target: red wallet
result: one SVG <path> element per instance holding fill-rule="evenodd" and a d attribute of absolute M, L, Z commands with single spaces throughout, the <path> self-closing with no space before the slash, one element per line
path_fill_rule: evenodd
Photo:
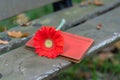
<path fill-rule="evenodd" d="M 95 41 L 93 39 L 81 36 L 80 36 L 73 34 L 65 32 L 62 32 L 62 33 L 64 40 L 64 53 L 59 56 L 65 59 L 69 60 L 73 62 L 79 63 L 87 51 L 93 43 Z M 33 43 L 33 39 L 32 38 L 25 44 L 27 47 L 34 48 Z"/>

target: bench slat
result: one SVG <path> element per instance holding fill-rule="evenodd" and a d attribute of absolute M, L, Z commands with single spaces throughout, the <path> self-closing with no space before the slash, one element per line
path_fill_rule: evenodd
<path fill-rule="evenodd" d="M 92 38 L 96 41 L 95 42 L 93 46 L 88 52 L 87 54 L 94 53 L 92 52 L 96 53 L 95 52 L 102 49 L 108 45 L 109 45 L 116 41 L 120 39 L 120 12 L 117 11 L 120 11 L 120 7 L 118 7 L 118 8 L 114 10 L 107 13 L 108 14 L 103 14 L 102 16 L 98 17 L 95 18 L 89 21 L 84 24 L 82 24 L 68 30 L 67 31 L 74 34 L 85 36 L 91 38 Z M 97 27 L 100 23 L 102 26 L 103 27 L 99 30 L 98 31 Z"/>
<path fill-rule="evenodd" d="M 7 0 L 9 1 L 4 0 L 0 0 L 0 20 L 10 17 L 22 12 L 27 10 L 27 11 L 31 9 L 43 6 L 47 4 L 54 3 L 52 2 L 61 1 L 59 0 Z"/>
<path fill-rule="evenodd" d="M 32 51 L 25 49 L 25 47 L 23 46 L 0 56 L 0 72 L 3 76 L 1 80 L 34 80 L 47 79 L 51 78 L 51 77 L 56 75 L 59 71 L 64 69 L 66 67 L 71 65 L 72 63 L 68 61 L 63 60 L 59 58 L 55 59 L 50 59 L 42 57 L 39 57 L 35 55 Z M 112 42 L 117 41 L 115 40 L 120 39 L 120 26 L 119 28 L 120 22 L 120 11 L 120 7 L 116 9 L 105 14 L 87 22 L 81 25 L 77 26 L 74 28 L 67 30 L 67 32 L 70 32 L 79 35 L 83 35 L 95 39 L 95 43 L 94 44 L 90 49 L 87 54 L 89 54 L 95 51 L 99 48 L 104 47 Z M 96 26 L 99 22 L 100 23 L 104 26 L 100 29 L 102 30 L 96 30 Z M 97 47 L 98 46 L 99 46 L 101 47 Z M 113 15 L 114 13 L 114 17 Z"/>
<path fill-rule="evenodd" d="M 35 27 L 31 26 L 36 23 L 39 24 L 43 23 L 41 24 L 46 25 L 57 26 L 60 22 L 62 18 L 65 18 L 67 22 L 64 30 L 69 28 L 76 24 L 81 23 L 84 21 L 86 21 L 92 17 L 98 16 L 98 14 L 103 14 L 105 12 L 110 11 L 108 10 L 115 8 L 113 7 L 118 7 L 118 4 L 120 4 L 120 0 L 101 0 L 105 3 L 103 4 L 105 5 L 97 7 L 92 5 L 87 6 L 85 7 L 81 7 L 78 5 L 75 6 L 71 8 L 67 9 L 54 13 L 51 14 L 47 16 L 42 17 L 36 20 L 32 21 L 32 25 L 31 25 L 27 27 L 23 27 L 19 26 L 16 27 L 11 29 L 12 30 L 19 30 L 23 32 L 30 32 L 28 33 L 32 34 L 40 27 Z M 9 51 L 22 45 L 31 37 L 26 37 L 28 38 L 16 39 L 11 39 L 13 40 L 9 43 L 11 44 L 5 45 L 0 45 L 0 54 L 2 54 L 6 52 L 7 51 Z M 0 36 L 6 36 L 6 33 L 0 33 Z"/>
<path fill-rule="evenodd" d="M 84 22 L 92 18 L 97 17 L 97 16 L 105 13 L 106 12 L 110 11 L 110 10 L 115 8 L 119 6 L 120 6 L 120 0 L 100 0 L 102 1 L 104 5 L 103 6 L 99 6 L 89 5 L 84 7 L 80 7 L 80 5 L 75 5 L 74 7 L 60 11 L 53 14 L 48 15 L 41 18 L 36 21 L 38 22 L 45 25 L 51 25 L 55 26 L 58 25 L 62 18 L 65 18 L 67 22 L 66 23 L 66 27 L 63 28 L 66 29 L 67 29 L 72 27 L 76 25 Z"/>

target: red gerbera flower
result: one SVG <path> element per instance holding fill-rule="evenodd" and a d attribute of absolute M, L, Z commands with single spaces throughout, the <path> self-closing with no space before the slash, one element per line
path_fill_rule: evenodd
<path fill-rule="evenodd" d="M 35 52 L 40 56 L 45 56 L 50 58 L 54 58 L 58 56 L 59 54 L 63 53 L 64 42 L 62 34 L 60 30 L 57 30 L 53 27 L 44 26 L 36 32 L 33 38 L 34 42 Z"/>

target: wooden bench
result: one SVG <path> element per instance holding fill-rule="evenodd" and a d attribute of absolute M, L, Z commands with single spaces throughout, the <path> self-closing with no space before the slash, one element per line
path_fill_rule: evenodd
<path fill-rule="evenodd" d="M 0 16 L 0 20 L 3 20 L 13 16 L 15 16 L 15 17 L 22 13 L 23 14 L 26 12 L 35 8 L 35 9 L 39 7 L 39 8 L 45 6 L 49 4 L 53 4 L 52 5 L 56 3 L 58 3 L 62 0 L 44 0 L 46 1 L 40 0 L 33 0 L 35 1 L 31 0 L 26 0 L 20 1 L 22 0 L 18 1 L 20 0 L 15 1 L 17 0 L 12 0 L 7 2 L 3 0 L 1 0 L 0 3 L 0 13 L 1 11 Z M 4 54 L 3 53 L 15 48 L 19 47 L 19 46 L 24 44 L 26 41 L 27 40 L 31 37 L 29 36 L 30 37 L 19 39 L 12 39 L 9 45 L 0 45 L 0 54 Z M 7 32 L 2 32 L 4 33 L 0 33 L 0 37 L 7 36 L 6 33 Z M 21 31 L 26 32 L 26 28 L 18 28 L 18 30 L 23 30 Z M 29 31 L 29 29 L 33 29 L 33 31 L 34 31 L 38 29 L 39 28 L 35 28 L 35 30 L 33 28 L 35 27 L 30 28 L 32 27 L 28 28 Z M 67 2 L 66 5 L 69 5 Z M 70 6 L 66 6 L 64 7 L 68 7 Z M 11 23 L 12 23 L 12 22 L 10 19 Z M 3 24 L 2 28 L 4 26 Z M 13 23 L 15 22 L 14 20 Z M 21 27 L 20 25 L 19 27 Z M 64 2 L 65 4 L 65 1 Z M 53 7 L 54 9 L 54 6 Z"/>
<path fill-rule="evenodd" d="M 81 7 L 78 5 L 68 9 L 62 10 L 58 12 L 50 14 L 33 21 L 31 25 L 28 27 L 23 27 L 25 28 L 18 26 L 10 30 L 20 30 L 24 32 L 30 32 L 31 34 L 32 35 L 39 27 L 34 28 L 33 24 L 38 23 L 45 25 L 48 25 L 57 26 L 62 18 L 64 18 L 68 21 L 67 22 L 63 30 L 65 30 L 68 32 L 73 33 L 78 35 L 82 35 L 88 37 L 93 38 L 95 41 L 94 45 L 92 46 L 86 54 L 87 55 L 91 55 L 89 54 L 97 52 L 100 50 L 111 44 L 120 39 L 120 32 L 119 34 L 120 26 L 119 28 L 120 23 L 119 21 L 120 15 L 119 17 L 120 11 L 119 13 L 120 7 L 120 1 L 118 0 L 111 1 L 109 0 L 102 0 L 104 1 L 104 5 L 100 7 L 93 6 L 93 5 L 86 7 Z M 26 49 L 25 50 L 25 46 L 20 47 L 19 46 L 23 45 L 26 41 L 32 37 L 32 36 L 28 36 L 30 37 L 18 39 L 14 39 L 7 45 L 0 45 L 0 50 L 1 54 L 0 59 L 0 75 L 2 75 L 1 80 L 33 80 L 50 79 L 60 72 L 60 71 L 69 66 L 73 65 L 74 64 L 70 62 L 62 59 L 61 58 L 51 59 L 40 57 L 36 56 L 33 52 Z M 100 22 L 103 26 L 101 29 L 102 30 L 97 30 L 96 27 Z M 1 35 L 5 36 L 6 34 L 5 33 L 1 33 L 0 35 Z M 94 17 L 95 17 L 97 18 L 90 20 L 88 20 Z M 82 24 L 79 23 L 86 22 L 84 21 L 88 21 L 86 23 Z M 112 17 L 111 18 L 111 14 L 116 14 Z M 97 17 L 99 14 L 104 14 L 102 15 L 98 17 Z M 20 48 L 15 49 L 13 49 L 17 47 L 19 47 Z M 109 12 L 105 14 L 104 15 L 105 12 Z M 4 53 L 7 52 L 5 51 L 9 51 L 10 52 Z M 114 11 L 113 9 L 114 7 Z"/>
<path fill-rule="evenodd" d="M 31 9 L 46 5 L 52 3 L 59 1 L 61 0 L 44 0 L 46 1 L 40 0 L 24 0 L 20 1 L 22 0 L 16 0 L 18 1 L 14 0 L 8 1 L 6 2 L 5 0 L 1 0 L 0 3 L 0 13 L 1 11 L 0 16 L 0 20 L 13 16 L 18 14 L 27 10 L 31 10 Z"/>
<path fill-rule="evenodd" d="M 104 4 L 103 6 L 97 6 L 99 7 L 92 5 L 91 5 L 84 7 L 80 7 L 80 5 L 76 5 L 70 8 L 65 9 L 61 11 L 56 12 L 52 14 L 47 15 L 39 18 L 31 22 L 33 23 L 28 27 L 24 28 L 26 27 L 16 26 L 16 27 L 9 30 L 19 30 L 23 32 L 28 32 L 32 35 L 38 28 L 39 30 L 39 27 L 34 27 L 34 24 L 41 24 L 46 25 L 57 26 L 60 22 L 62 18 L 65 18 L 67 22 L 66 23 L 62 30 L 65 30 L 75 26 L 78 24 L 84 23 L 85 22 L 90 19 L 99 16 L 97 15 L 102 15 L 102 14 L 111 10 L 119 6 L 120 2 L 119 0 L 109 1 L 111 0 L 102 0 Z M 9 51 L 18 47 L 24 44 L 27 40 L 31 38 L 31 36 L 28 37 L 19 39 L 13 39 L 9 42 L 11 43 L 7 45 L 0 45 L 0 54 L 4 54 L 2 53 Z M 2 32 L 4 33 L 0 33 L 0 36 L 6 36 L 6 33 Z M 6 12 L 3 12 L 0 14 L 4 14 Z M 14 13 L 11 15 L 15 15 Z M 4 17 L 1 19 L 5 18 L 7 17 Z M 29 0 L 28 2 L 30 3 Z"/>

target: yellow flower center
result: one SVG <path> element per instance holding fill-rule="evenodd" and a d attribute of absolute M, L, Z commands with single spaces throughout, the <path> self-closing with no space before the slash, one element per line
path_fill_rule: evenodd
<path fill-rule="evenodd" d="M 48 39 L 45 41 L 45 47 L 50 48 L 54 45 L 53 44 L 52 40 Z"/>

